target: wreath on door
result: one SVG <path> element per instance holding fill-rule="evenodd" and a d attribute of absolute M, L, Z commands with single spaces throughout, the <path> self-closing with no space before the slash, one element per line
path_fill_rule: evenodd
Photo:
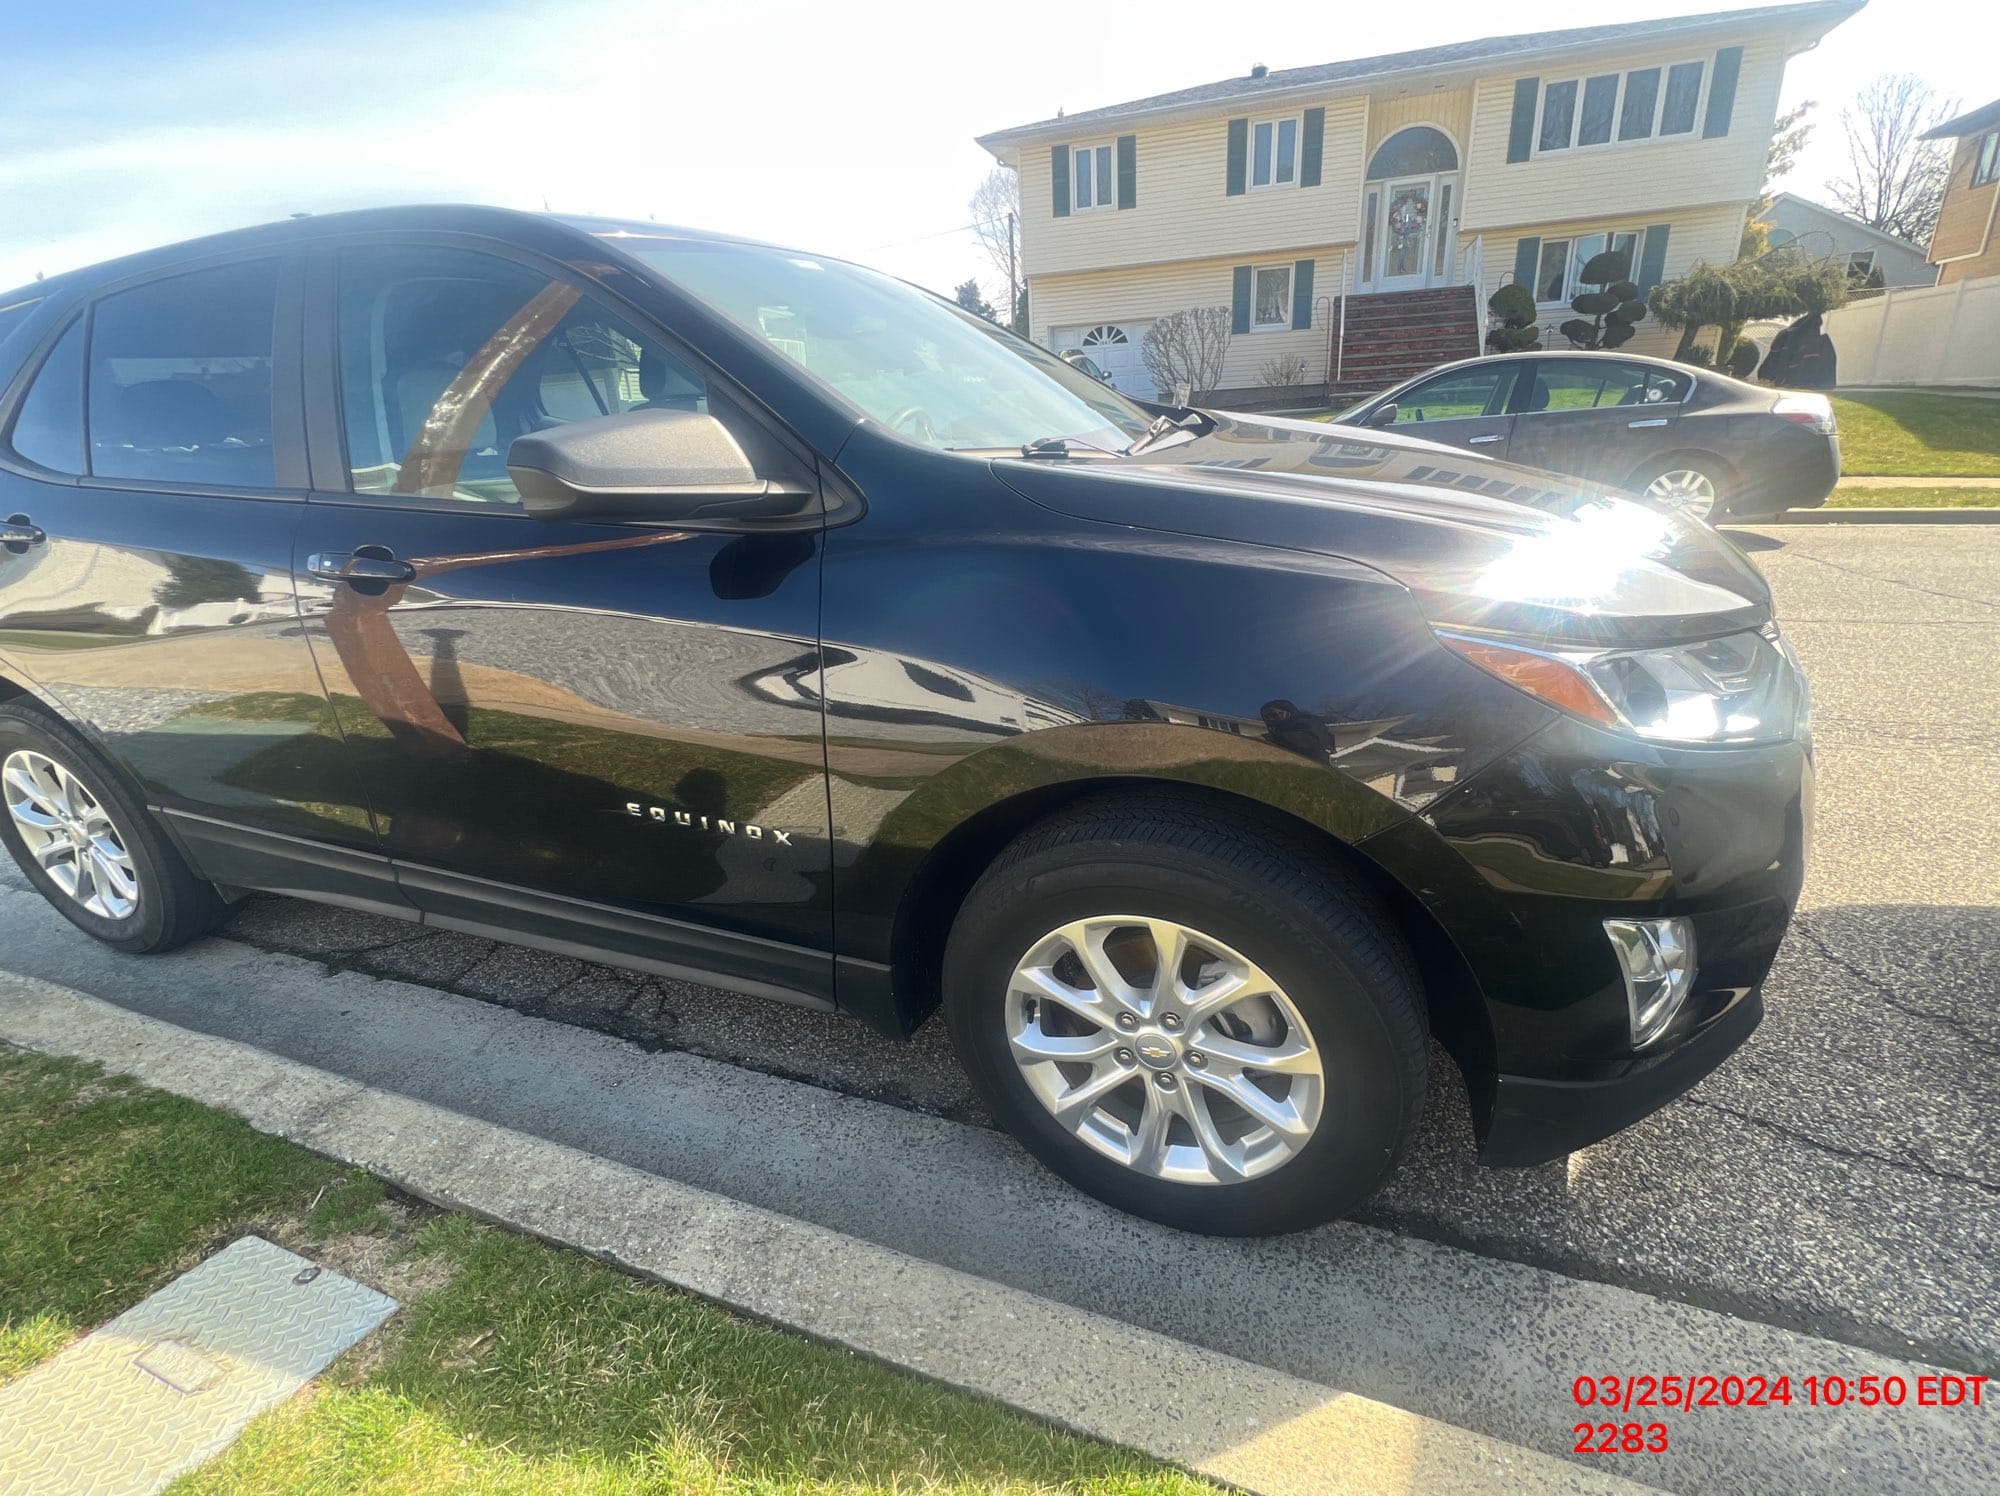
<path fill-rule="evenodd" d="M 1392 206 L 1389 217 L 1389 227 L 1399 237 L 1406 238 L 1423 230 L 1427 219 L 1427 204 L 1422 197 L 1413 194 L 1400 197 Z"/>

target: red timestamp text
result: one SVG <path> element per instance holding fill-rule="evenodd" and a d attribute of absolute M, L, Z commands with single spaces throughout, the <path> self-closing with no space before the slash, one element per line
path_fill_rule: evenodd
<path fill-rule="evenodd" d="M 1924 1408 L 1983 1407 L 1987 1377 L 1939 1373 L 1907 1377 L 1896 1374 L 1806 1376 L 1743 1374 L 1580 1376 L 1572 1384 L 1575 1405 L 1624 1413 L 1660 1408 L 1694 1411 L 1707 1408 L 1834 1407 L 1853 1405 L 1865 1408 L 1914 1406 Z"/>

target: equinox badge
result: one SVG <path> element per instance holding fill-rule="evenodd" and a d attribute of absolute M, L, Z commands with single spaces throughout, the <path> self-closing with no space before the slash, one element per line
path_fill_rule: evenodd
<path fill-rule="evenodd" d="M 670 823 L 683 827 L 717 831 L 730 835 L 740 835 L 752 840 L 772 839 L 777 845 L 792 846 L 791 832 L 774 828 L 768 829 L 755 824 L 656 806 L 648 806 L 640 802 L 625 802 L 625 811 L 630 816 L 662 823 Z"/>

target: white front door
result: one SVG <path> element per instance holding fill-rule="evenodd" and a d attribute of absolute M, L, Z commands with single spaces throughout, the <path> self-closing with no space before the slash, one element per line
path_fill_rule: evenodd
<path fill-rule="evenodd" d="M 1370 290 L 1401 291 L 1450 284 L 1455 271 L 1456 172 L 1370 183 L 1366 191 L 1375 197 L 1376 242 L 1369 257 L 1374 273 Z"/>

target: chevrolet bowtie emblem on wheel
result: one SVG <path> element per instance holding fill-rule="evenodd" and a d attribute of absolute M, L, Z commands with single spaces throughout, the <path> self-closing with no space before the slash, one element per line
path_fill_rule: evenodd
<path fill-rule="evenodd" d="M 625 811 L 630 816 L 692 829 L 712 830 L 753 840 L 772 839 L 777 845 L 792 846 L 791 832 L 726 818 L 716 817 L 637 802 L 625 802 Z"/>

